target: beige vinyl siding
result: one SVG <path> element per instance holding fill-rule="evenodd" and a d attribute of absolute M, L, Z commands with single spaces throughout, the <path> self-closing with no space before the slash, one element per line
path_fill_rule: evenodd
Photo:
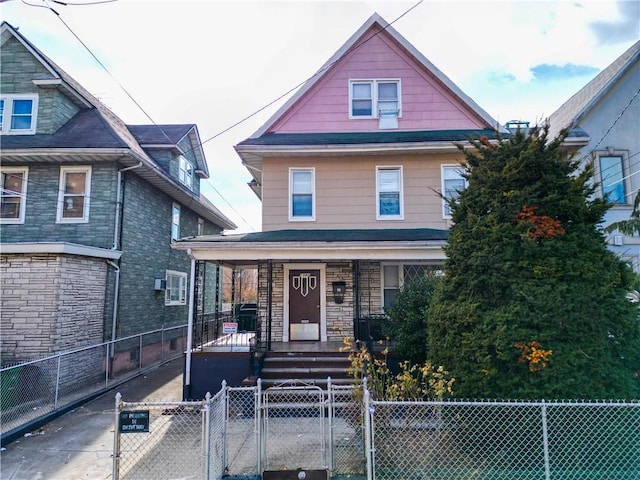
<path fill-rule="evenodd" d="M 263 179 L 263 230 L 268 231 L 284 229 L 338 229 L 367 228 L 428 228 L 447 229 L 451 223 L 442 217 L 442 202 L 437 193 L 441 191 L 441 164 L 457 164 L 460 156 L 455 154 L 407 155 L 373 156 L 282 158 L 268 158 L 264 160 Z M 401 166 L 403 171 L 403 182 L 404 220 L 376 220 L 376 166 Z M 315 168 L 316 220 L 307 222 L 288 222 L 289 194 L 289 167 L 302 168 Z"/>

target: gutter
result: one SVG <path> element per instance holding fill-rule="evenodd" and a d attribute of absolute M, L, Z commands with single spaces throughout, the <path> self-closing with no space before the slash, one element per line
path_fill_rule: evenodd
<path fill-rule="evenodd" d="M 112 250 L 118 250 L 119 246 L 120 223 L 121 211 L 123 205 L 121 197 L 122 195 L 122 173 L 126 171 L 135 169 L 141 167 L 143 163 L 142 161 L 138 161 L 140 162 L 136 165 L 128 167 L 118 170 L 117 177 L 117 191 L 116 204 L 115 217 L 114 234 Z"/>

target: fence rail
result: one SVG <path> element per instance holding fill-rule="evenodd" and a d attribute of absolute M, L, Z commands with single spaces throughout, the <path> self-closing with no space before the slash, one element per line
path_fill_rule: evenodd
<path fill-rule="evenodd" d="M 142 457 L 137 446 L 130 446 L 127 461 L 133 463 L 112 478 L 154 478 L 158 480 L 181 477 L 213 479 L 232 478 L 258 478 L 266 470 L 326 470 L 331 478 L 353 478 L 372 480 L 456 479 L 527 480 L 567 480 L 571 479 L 636 480 L 640 479 L 640 402 L 479 402 L 471 401 L 396 402 L 371 400 L 367 389 L 333 384 L 328 378 L 326 390 L 294 380 L 262 391 L 260 381 L 256 387 L 224 388 L 200 404 L 187 420 L 174 415 L 186 415 L 185 409 L 173 408 L 163 415 L 173 415 L 171 428 L 165 426 L 168 419 L 154 420 L 147 437 L 124 433 L 127 442 L 136 442 L 156 449 Z M 154 459 L 179 458 L 182 451 L 191 459 L 189 467 L 178 472 L 158 470 Z M 149 408 L 142 403 L 134 408 Z"/>
<path fill-rule="evenodd" d="M 39 359 L 17 364 L 3 366 L 0 370 L 0 431 L 3 443 L 25 429 L 77 402 L 103 392 L 124 381 L 148 369 L 181 356 L 186 349 L 188 326 L 184 324 L 155 330 L 65 352 Z M 204 343 L 229 342 L 223 333 L 222 322 L 233 320 L 233 316 L 226 313 L 196 323 L 194 327 L 194 349 L 201 348 Z"/>

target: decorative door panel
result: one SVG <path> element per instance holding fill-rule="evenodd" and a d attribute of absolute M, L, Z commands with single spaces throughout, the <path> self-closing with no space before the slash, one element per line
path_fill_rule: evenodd
<path fill-rule="evenodd" d="M 320 295 L 320 270 L 306 270 L 289 270 L 289 320 L 290 336 L 290 341 L 303 340 L 320 341 L 320 322 L 321 318 Z"/>

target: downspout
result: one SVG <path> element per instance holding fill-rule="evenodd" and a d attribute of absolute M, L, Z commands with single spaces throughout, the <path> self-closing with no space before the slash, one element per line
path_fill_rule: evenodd
<path fill-rule="evenodd" d="M 117 318 L 118 308 L 119 294 L 120 268 L 117 264 L 107 259 L 107 264 L 114 268 L 116 277 L 115 276 L 114 297 L 113 303 L 112 324 L 111 340 L 109 358 L 112 364 L 115 353 L 115 342 L 116 336 Z M 107 362 L 107 370 L 109 367 L 109 362 Z M 108 378 L 108 372 L 107 375 Z"/>
<path fill-rule="evenodd" d="M 137 165 L 132 166 L 128 167 L 118 170 L 117 175 L 117 195 L 116 200 L 115 223 L 114 234 L 112 250 L 118 250 L 119 246 L 120 224 L 121 211 L 123 204 L 121 197 L 122 195 L 122 174 L 123 172 L 141 167 L 143 163 L 141 160 Z"/>
<path fill-rule="evenodd" d="M 191 399 L 191 387 L 190 383 L 191 371 L 192 348 L 193 342 L 193 322 L 194 310 L 195 288 L 195 270 L 196 262 L 195 258 L 192 254 L 192 250 L 189 248 L 187 252 L 191 259 L 190 281 L 189 298 L 187 343 L 186 348 L 185 370 L 184 375 L 183 400 Z"/>

